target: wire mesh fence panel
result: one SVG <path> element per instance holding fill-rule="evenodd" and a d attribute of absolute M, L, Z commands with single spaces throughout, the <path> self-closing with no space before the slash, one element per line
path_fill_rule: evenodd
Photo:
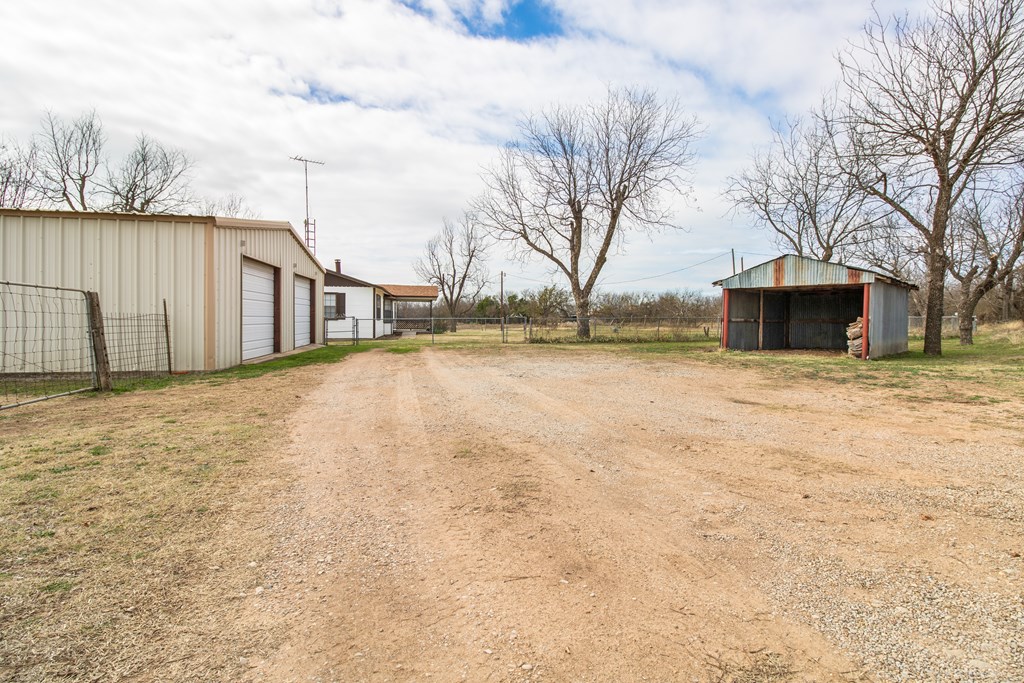
<path fill-rule="evenodd" d="M 89 309 L 85 292 L 59 288 L 0 282 L 0 409 L 95 388 L 95 372 L 90 330 Z"/>
<path fill-rule="evenodd" d="M 549 343 L 582 341 L 631 343 L 638 342 L 717 342 L 721 339 L 721 320 L 716 317 L 648 317 L 606 318 L 592 317 L 581 322 L 578 318 L 534 318 L 529 321 L 527 335 L 532 343 Z M 581 340 L 578 335 L 581 328 L 589 329 L 589 338 Z"/>
<path fill-rule="evenodd" d="M 959 336 L 959 315 L 942 316 L 941 335 L 950 338 Z M 908 316 L 908 334 L 912 336 L 923 336 L 925 331 L 925 324 L 926 320 L 924 316 Z M 977 319 L 975 316 L 972 320 L 973 331 L 977 332 Z"/>
<path fill-rule="evenodd" d="M 170 374 L 172 367 L 171 353 L 168 345 L 169 333 L 168 322 L 165 314 L 103 314 L 104 333 L 110 366 L 112 384 L 118 388 L 127 388 L 142 380 Z"/>

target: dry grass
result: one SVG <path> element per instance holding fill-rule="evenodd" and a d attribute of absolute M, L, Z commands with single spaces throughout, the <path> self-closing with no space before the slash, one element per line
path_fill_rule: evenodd
<path fill-rule="evenodd" d="M 1009 322 L 986 325 L 984 329 L 991 339 L 995 341 L 1005 342 L 1014 345 L 1024 346 L 1024 321 L 1012 321 Z"/>
<path fill-rule="evenodd" d="M 783 683 L 794 680 L 797 673 L 788 659 L 779 654 L 765 650 L 747 654 L 738 660 L 716 656 L 708 656 L 707 663 L 709 674 L 709 683 Z"/>
<path fill-rule="evenodd" d="M 141 676 L 149 680 L 193 680 L 232 679 L 239 671 L 239 658 L 265 645 L 269 634 L 228 627 L 244 592 L 258 584 L 260 566 L 270 547 L 258 529 L 268 500 L 283 487 L 286 472 L 274 456 L 283 443 L 282 421 L 294 404 L 288 390 L 314 381 L 314 371 L 304 369 L 242 381 L 203 382 L 124 395 L 70 397 L 0 413 L 0 679 L 17 681 L 118 680 Z"/>

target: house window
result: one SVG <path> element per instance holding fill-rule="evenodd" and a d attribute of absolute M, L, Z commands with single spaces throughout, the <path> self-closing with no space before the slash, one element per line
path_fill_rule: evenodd
<path fill-rule="evenodd" d="M 377 295 L 376 300 L 376 313 L 375 317 L 378 319 L 382 319 L 382 311 L 383 295 Z"/>
<path fill-rule="evenodd" d="M 325 293 L 325 306 L 324 313 L 325 319 L 341 319 L 345 317 L 346 297 L 346 293 Z"/>
<path fill-rule="evenodd" d="M 393 300 L 388 300 L 384 309 L 384 322 L 392 322 L 394 313 L 394 304 Z"/>

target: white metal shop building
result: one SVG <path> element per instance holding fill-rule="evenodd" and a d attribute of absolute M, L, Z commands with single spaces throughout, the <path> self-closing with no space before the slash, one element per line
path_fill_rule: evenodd
<path fill-rule="evenodd" d="M 167 307 L 174 371 L 208 371 L 230 367 L 252 359 L 323 343 L 323 305 L 324 269 L 288 222 L 177 215 L 153 215 L 0 209 L 0 281 L 97 291 L 104 313 L 158 313 Z"/>

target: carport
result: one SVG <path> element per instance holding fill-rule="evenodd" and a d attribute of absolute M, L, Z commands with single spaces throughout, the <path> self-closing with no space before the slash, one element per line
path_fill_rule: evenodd
<path fill-rule="evenodd" d="M 792 255 L 785 255 L 713 283 L 723 288 L 723 330 L 721 344 L 723 348 L 739 350 L 824 349 L 846 350 L 847 346 L 846 328 L 859 317 L 863 319 L 864 343 L 861 358 L 877 358 L 907 351 L 908 309 L 909 291 L 916 286 L 874 271 Z"/>

